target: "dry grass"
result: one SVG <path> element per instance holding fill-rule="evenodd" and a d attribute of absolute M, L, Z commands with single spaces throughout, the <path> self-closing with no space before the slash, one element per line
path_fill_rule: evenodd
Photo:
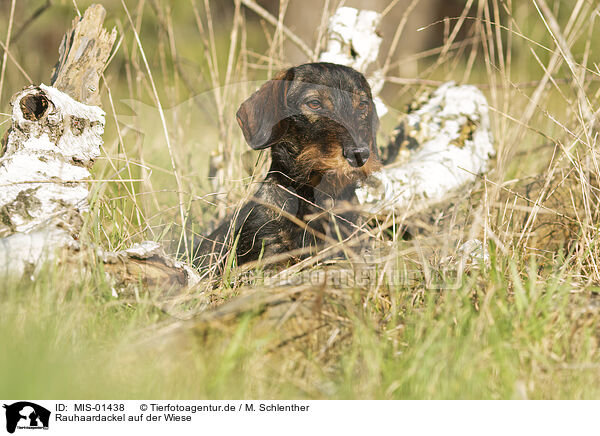
<path fill-rule="evenodd" d="M 101 273 L 75 280 L 51 268 L 35 282 L 8 284 L 2 291 L 0 330 L 5 331 L 0 373 L 19 375 L 0 382 L 0 390 L 13 397 L 114 397 L 499 398 L 598 398 L 599 306 L 597 139 L 599 48 L 595 44 L 600 6 L 589 0 L 555 1 L 468 0 L 460 14 L 429 26 L 444 29 L 442 46 L 400 58 L 397 47 L 410 38 L 404 30 L 418 1 L 402 12 L 388 52 L 379 57 L 388 79 L 382 96 L 398 113 L 417 94 L 447 80 L 478 84 L 490 101 L 497 155 L 492 169 L 470 189 L 427 211 L 405 211 L 364 229 L 377 250 L 368 264 L 352 262 L 352 244 L 344 243 L 348 259 L 328 263 L 324 252 L 269 277 L 258 264 L 247 270 L 229 269 L 222 279 L 183 295 L 137 289 L 116 300 Z M 96 167 L 93 203 L 86 234 L 94 242 L 114 251 L 146 238 L 164 241 L 185 233 L 181 224 L 190 214 L 203 233 L 242 203 L 266 169 L 268 154 L 248 151 L 232 114 L 258 83 L 287 65 L 286 52 L 294 44 L 312 61 L 324 43 L 326 18 L 340 2 L 324 1 L 315 41 L 303 41 L 284 20 L 288 1 L 282 0 L 276 17 L 249 0 L 233 0 L 230 9 L 210 0 L 183 2 L 114 0 L 103 2 L 121 38 L 105 76 L 103 105 L 108 117 L 104 155 Z M 39 57 L 36 40 L 51 28 L 57 41 L 77 7 L 83 11 L 87 1 L 54 3 L 12 44 L 8 25 L 0 79 L 1 112 L 7 112 L 7 97 L 27 82 L 47 80 L 54 53 Z M 472 237 L 482 239 L 491 261 L 463 269 L 457 247 Z M 35 4 L 13 7 L 3 11 L 3 22 L 25 22 Z M 379 144 L 384 144 L 398 119 L 383 119 Z M 403 77 L 401 66 L 417 61 L 418 76 Z M 37 384 L 40 367 L 54 375 Z M 400 6 L 390 2 L 386 17 Z M 82 383 L 61 384 L 71 376 Z M 61 18 L 65 26 L 50 27 Z"/>

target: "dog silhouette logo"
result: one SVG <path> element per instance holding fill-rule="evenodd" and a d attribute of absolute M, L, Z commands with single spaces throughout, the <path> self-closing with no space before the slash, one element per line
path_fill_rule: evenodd
<path fill-rule="evenodd" d="M 7 405 L 2 405 L 6 410 L 6 428 L 9 433 L 14 433 L 16 429 L 48 429 L 50 416 L 51 412 L 43 407 L 31 402 L 22 401 Z"/>

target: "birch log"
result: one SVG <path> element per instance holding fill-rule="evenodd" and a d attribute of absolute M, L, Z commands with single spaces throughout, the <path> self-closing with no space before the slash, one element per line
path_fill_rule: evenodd
<path fill-rule="evenodd" d="M 382 149 L 387 158 L 385 168 L 371 176 L 357 192 L 359 201 L 368 213 L 384 214 L 409 208 L 424 209 L 445 198 L 476 179 L 477 174 L 487 171 L 488 161 L 494 154 L 493 139 L 490 125 L 488 105 L 484 96 L 475 86 L 458 86 L 450 82 L 441 86 L 431 94 L 415 98 L 411 112 L 401 116 L 392 141 Z M 379 116 L 385 115 L 389 110 L 378 96 L 384 84 L 384 77 L 380 70 L 370 72 L 369 68 L 377 59 L 382 39 L 377 30 L 381 16 L 377 12 L 341 6 L 329 20 L 327 49 L 319 57 L 320 61 L 337 63 L 349 66 L 365 74 L 371 86 L 375 104 Z"/>
<path fill-rule="evenodd" d="M 490 158 L 495 154 L 489 116 L 489 109 L 486 97 L 473 85 L 458 85 L 448 82 L 420 100 L 403 117 L 385 151 L 387 164 L 382 171 L 373 174 L 357 191 L 358 200 L 370 213 L 385 214 L 397 211 L 401 213 L 406 209 L 421 210 L 445 199 L 476 180 L 477 175 L 487 171 Z"/>
<path fill-rule="evenodd" d="M 102 26 L 106 13 L 101 5 L 93 5 L 88 8 L 81 19 L 75 19 L 71 29 L 65 34 L 59 49 L 59 60 L 52 75 L 52 86 L 31 86 L 14 95 L 11 100 L 12 114 L 12 125 L 3 139 L 0 158 L 0 276 L 21 276 L 34 273 L 46 261 L 65 262 L 77 258 L 73 265 L 93 268 L 94 264 L 87 256 L 73 256 L 87 250 L 96 253 L 97 260 L 105 263 L 105 269 L 119 286 L 134 283 L 186 286 L 199 282 L 196 273 L 181 263 L 165 256 L 157 243 L 147 242 L 117 253 L 104 252 L 91 246 L 83 246 L 79 236 L 88 204 L 90 170 L 95 160 L 100 154 L 105 123 L 105 114 L 99 106 L 99 82 L 116 37 L 116 31 L 107 32 Z"/>
<path fill-rule="evenodd" d="M 370 73 L 369 68 L 377 59 L 382 39 L 377 30 L 382 15 L 374 11 L 364 10 L 359 10 L 349 7 L 339 7 L 329 21 L 328 28 L 328 38 L 326 50 L 320 54 L 318 61 L 336 63 L 351 67 L 365 75 L 369 81 L 379 117 L 387 113 L 387 108 L 377 96 L 384 85 L 383 76 L 380 70 Z"/>
<path fill-rule="evenodd" d="M 89 193 L 86 180 L 90 175 L 89 171 L 100 152 L 105 121 L 103 112 L 99 107 L 87 105 L 99 102 L 99 79 L 116 38 L 116 31 L 107 32 L 101 27 L 106 13 L 102 6 L 94 5 L 87 9 L 82 19 L 75 19 L 71 28 L 62 39 L 59 51 L 59 60 L 52 75 L 51 86 L 42 85 L 29 87 L 11 97 L 12 125 L 5 136 L 0 162 L 0 263 L 3 275 L 21 276 L 26 272 L 33 272 L 63 249 L 81 249 L 78 239 L 83 221 L 82 213 L 88 210 L 87 198 Z"/>
<path fill-rule="evenodd" d="M 99 107 L 82 105 L 56 88 L 41 85 L 27 88 L 11 98 L 13 123 L 7 138 L 6 150 L 0 161 L 0 235 L 0 265 L 9 273 L 19 275 L 49 259 L 56 250 L 65 247 L 79 249 L 78 237 L 83 221 L 82 213 L 88 210 L 87 197 L 89 193 L 85 181 L 90 175 L 89 169 L 99 153 L 104 125 L 104 113 Z"/>

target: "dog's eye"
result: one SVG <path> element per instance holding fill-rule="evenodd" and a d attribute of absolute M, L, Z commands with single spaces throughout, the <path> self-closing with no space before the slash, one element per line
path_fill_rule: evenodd
<path fill-rule="evenodd" d="M 314 110 L 318 110 L 322 108 L 321 102 L 320 101 L 315 99 L 316 100 L 311 100 L 306 103 L 306 104 L 310 109 Z"/>
<path fill-rule="evenodd" d="M 364 111 L 366 111 L 367 110 L 369 106 L 369 102 L 364 100 L 362 101 L 360 101 L 360 103 L 358 105 L 359 110 Z"/>

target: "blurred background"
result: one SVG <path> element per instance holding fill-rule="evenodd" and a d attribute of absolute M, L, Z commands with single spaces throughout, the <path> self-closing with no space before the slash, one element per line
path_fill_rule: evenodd
<path fill-rule="evenodd" d="M 380 55 L 382 63 L 387 54 L 395 31 L 409 7 L 411 12 L 406 22 L 400 43 L 396 50 L 395 66 L 390 71 L 401 71 L 405 75 L 415 75 L 418 70 L 418 60 L 433 56 L 448 36 L 451 24 L 450 17 L 459 17 L 467 3 L 473 3 L 471 9 L 476 9 L 476 3 L 457 0 L 422 0 L 417 2 L 380 0 L 329 1 L 319 0 L 281 2 L 274 0 L 257 0 L 257 4 L 277 19 L 282 13 L 283 23 L 312 48 L 323 46 L 324 41 L 317 42 L 321 23 L 340 5 L 386 12 L 381 24 L 381 33 L 384 38 Z M 206 73 L 206 63 L 203 57 L 202 38 L 198 28 L 198 18 L 205 22 L 210 12 L 220 62 L 225 66 L 232 24 L 236 8 L 235 0 L 169 2 L 162 0 L 127 1 L 126 4 L 139 31 L 151 66 L 160 67 L 161 56 L 170 68 L 175 57 L 187 70 Z M 18 0 L 15 4 L 10 42 L 13 56 L 35 83 L 47 79 L 49 66 L 55 62 L 58 43 L 73 17 L 94 2 L 83 0 Z M 262 63 L 260 57 L 271 44 L 272 25 L 254 11 L 242 6 L 239 12 L 245 25 L 249 55 L 256 64 Z M 130 26 L 120 0 L 105 0 L 100 2 L 108 10 L 107 26 L 116 26 L 120 35 L 125 37 L 129 46 L 118 52 L 112 64 L 114 73 L 123 72 L 128 53 L 135 53 Z M 307 56 L 295 45 L 286 41 L 282 47 L 285 58 L 278 61 L 293 64 L 307 62 Z M 0 0 L 0 9 L 4 43 L 11 13 L 11 0 Z M 19 69 L 12 62 L 8 64 L 7 75 L 18 81 L 7 83 L 18 84 Z M 195 86 L 201 87 L 203 83 L 201 75 L 193 74 L 191 80 Z M 456 41 L 463 40 L 468 33 L 469 24 L 460 31 Z M 13 93 L 6 86 L 2 95 L 5 99 Z M 21 77 L 21 83 L 28 83 Z"/>

